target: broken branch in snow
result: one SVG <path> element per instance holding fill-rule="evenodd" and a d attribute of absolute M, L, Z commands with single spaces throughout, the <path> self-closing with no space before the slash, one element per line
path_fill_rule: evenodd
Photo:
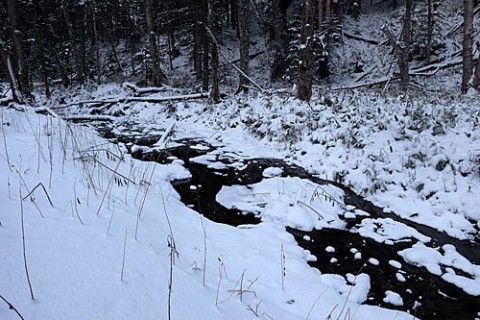
<path fill-rule="evenodd" d="M 382 77 L 376 80 L 354 84 L 352 85 L 343 86 L 332 88 L 332 90 L 337 90 L 354 89 L 364 87 L 368 87 L 376 85 L 381 85 L 389 82 L 395 80 L 400 79 L 400 77 L 398 76 L 388 76 L 386 77 Z"/>
<path fill-rule="evenodd" d="M 223 52 L 220 48 L 220 47 L 215 37 L 210 29 L 211 28 L 206 27 L 207 32 L 217 47 L 220 54 L 232 67 L 244 77 L 258 89 L 259 91 L 264 92 L 264 89 L 252 79 L 244 72 L 231 61 L 228 58 Z"/>
<path fill-rule="evenodd" d="M 447 36 L 450 36 L 463 26 L 464 22 L 463 18 L 460 22 L 451 29 L 447 34 Z M 474 16 L 478 14 L 480 11 L 480 5 L 474 9 L 474 13 L 473 14 Z"/>
<path fill-rule="evenodd" d="M 173 130 L 176 124 L 175 122 L 168 127 L 161 137 L 154 145 L 156 147 L 161 149 L 165 149 L 166 147 L 167 141 L 169 137 L 173 134 Z"/>
<path fill-rule="evenodd" d="M 463 61 L 461 56 L 445 62 L 436 63 L 417 68 L 413 69 L 409 72 L 410 75 L 415 76 L 433 76 L 439 71 L 443 69 L 449 68 L 454 66 L 461 65 Z"/>

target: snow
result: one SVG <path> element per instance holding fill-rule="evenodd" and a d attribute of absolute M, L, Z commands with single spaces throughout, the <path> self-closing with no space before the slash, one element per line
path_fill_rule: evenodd
<path fill-rule="evenodd" d="M 217 201 L 227 208 L 235 208 L 247 212 L 252 212 L 260 216 L 263 221 L 275 221 L 300 230 L 309 231 L 326 227 L 341 228 L 344 224 L 338 217 L 344 210 L 335 203 L 343 198 L 343 191 L 333 186 L 321 186 L 308 180 L 295 177 L 274 177 L 265 179 L 259 183 L 245 186 L 241 185 L 224 186 L 217 195 Z"/>
<path fill-rule="evenodd" d="M 402 267 L 401 263 L 395 260 L 389 260 L 389 265 L 397 269 L 401 269 Z"/>
<path fill-rule="evenodd" d="M 417 242 L 412 248 L 403 250 L 398 253 L 407 263 L 423 266 L 431 273 L 435 275 L 441 275 L 442 271 L 439 264 L 442 256 L 441 253 L 434 249 L 429 248 Z"/>
<path fill-rule="evenodd" d="M 378 259 L 374 258 L 370 258 L 368 259 L 368 263 L 369 263 L 374 266 L 378 266 L 380 264 Z"/>
<path fill-rule="evenodd" d="M 274 167 L 268 167 L 270 168 L 266 168 L 263 172 L 263 177 L 270 178 L 274 177 L 281 176 L 283 172 L 283 170 L 282 168 Z"/>
<path fill-rule="evenodd" d="M 388 289 L 385 293 L 385 298 L 382 300 L 386 303 L 393 304 L 391 305 L 398 306 L 402 306 L 403 304 L 403 300 L 401 296 L 399 294 L 389 290 Z"/>
<path fill-rule="evenodd" d="M 480 266 L 473 264 L 458 253 L 452 245 L 446 245 L 437 249 L 429 248 L 421 243 L 417 243 L 411 248 L 403 250 L 397 253 L 408 263 L 425 267 L 431 273 L 442 277 L 442 279 L 455 285 L 471 295 L 476 296 L 480 296 Z M 453 268 L 463 271 L 469 277 L 457 275 Z"/>
<path fill-rule="evenodd" d="M 325 251 L 328 253 L 335 253 L 335 251 L 336 251 L 334 247 L 330 246 L 329 246 L 325 248 Z"/>
<path fill-rule="evenodd" d="M 396 279 L 400 282 L 406 282 L 406 280 L 404 276 L 405 275 L 400 274 L 402 273 L 397 272 L 396 275 Z"/>
<path fill-rule="evenodd" d="M 343 278 L 332 281 L 333 276 L 321 275 L 306 263 L 312 257 L 301 249 L 284 229 L 285 224 L 315 227 L 329 223 L 341 225 L 336 218 L 341 209 L 322 197 L 308 201 L 317 186 L 301 179 L 273 177 L 253 187 L 257 191 L 264 191 L 284 209 L 288 209 L 286 215 L 275 214 L 273 208 L 261 208 L 259 198 L 243 189 L 238 189 L 248 198 L 252 210 L 261 212 L 264 222 L 255 226 L 236 228 L 207 221 L 180 202 L 179 196 L 170 184 L 171 180 L 188 178 L 190 174 L 179 160 L 167 165 L 138 161 L 125 154 L 124 146 L 109 144 L 88 127 L 66 123 L 57 118 L 2 108 L 2 126 L 3 144 L 0 149 L 2 182 L 0 188 L 2 203 L 0 237 L 1 293 L 28 319 L 150 319 L 167 318 L 169 308 L 173 319 L 255 319 L 251 310 L 256 308 L 265 318 L 286 319 L 303 319 L 321 292 L 326 292 L 314 307 L 315 317 L 325 318 L 330 314 L 336 318 L 345 316 L 346 310 L 356 310 L 355 319 L 389 318 L 412 319 L 408 313 L 358 304 L 367 298 L 369 287 L 368 275 L 360 275 L 349 285 Z M 20 202 L 24 209 L 25 254 L 35 300 L 31 301 L 23 265 Z M 281 289 L 280 256 L 281 246 L 285 256 L 285 289 Z M 42 189 L 38 187 L 28 199 L 21 200 L 37 183 L 42 183 L 53 203 L 52 207 Z M 2 303 L 0 310 L 1 318 L 15 318 L 13 312 Z M 324 219 L 296 201 L 304 201 L 321 212 Z M 248 202 L 223 191 L 240 206 L 247 206 Z M 342 193 L 333 187 L 328 193 L 340 200 Z M 172 284 L 171 299 L 169 303 L 169 280 Z M 239 297 L 240 285 L 247 289 Z"/>
<path fill-rule="evenodd" d="M 422 242 L 429 242 L 430 238 L 421 234 L 421 233 L 416 230 L 401 223 L 395 221 L 389 218 L 383 219 L 363 219 L 358 229 L 359 234 L 365 237 L 370 238 L 380 243 L 387 243 L 388 240 L 398 240 L 414 238 Z"/>

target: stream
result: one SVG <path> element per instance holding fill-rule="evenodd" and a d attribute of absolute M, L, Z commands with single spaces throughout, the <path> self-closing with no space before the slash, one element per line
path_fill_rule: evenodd
<path fill-rule="evenodd" d="M 352 218 L 340 217 L 347 226 L 343 229 L 323 228 L 319 230 L 303 231 L 288 227 L 286 229 L 295 239 L 300 247 L 310 252 L 318 259 L 307 263 L 324 274 L 337 274 L 343 276 L 362 273 L 370 275 L 371 288 L 365 303 L 408 312 L 422 319 L 480 319 L 480 297 L 471 296 L 458 287 L 431 273 L 424 267 L 407 263 L 397 252 L 410 248 L 417 240 L 412 238 L 402 239 L 389 244 L 377 242 L 370 238 L 361 236 L 357 229 L 363 219 L 388 218 L 416 230 L 432 240 L 424 244 L 432 249 L 448 244 L 454 245 L 457 251 L 471 262 L 478 265 L 480 261 L 479 245 L 478 240 L 465 241 L 452 238 L 436 229 L 401 218 L 392 212 L 388 213 L 359 196 L 350 189 L 337 183 L 324 180 L 310 174 L 303 168 L 278 159 L 242 159 L 233 153 L 226 153 L 200 140 L 192 139 L 174 140 L 174 147 L 162 150 L 144 148 L 130 149 L 132 157 L 145 161 L 154 161 L 165 164 L 177 159 L 181 160 L 192 175 L 191 179 L 172 181 L 172 185 L 179 194 L 183 203 L 213 221 L 234 226 L 262 223 L 261 218 L 257 214 L 233 208 L 226 208 L 217 201 L 217 195 L 223 187 L 227 186 L 255 184 L 265 179 L 263 174 L 265 169 L 271 167 L 282 168 L 281 177 L 296 177 L 308 180 L 319 185 L 332 185 L 344 191 L 344 205 L 361 210 L 369 215 L 357 215 Z M 119 134 L 107 125 L 101 125 L 96 128 L 102 135 L 114 142 L 146 146 L 150 146 L 158 140 L 159 136 Z M 395 306 L 383 301 L 387 290 L 399 293 L 403 300 L 403 306 Z M 471 276 L 455 268 L 456 273 L 467 277 Z M 392 266 L 392 260 L 401 262 L 401 266 Z M 335 247 L 335 252 L 328 252 L 327 247 Z M 368 258 L 373 258 L 379 263 L 370 263 Z M 197 161 L 206 156 L 208 161 Z M 361 252 L 361 258 L 354 253 Z"/>

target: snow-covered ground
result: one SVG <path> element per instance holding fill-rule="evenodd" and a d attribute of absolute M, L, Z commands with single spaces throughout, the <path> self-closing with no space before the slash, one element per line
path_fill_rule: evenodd
<path fill-rule="evenodd" d="M 286 319 L 325 318 L 331 313 L 336 319 L 341 313 L 355 315 L 355 319 L 389 318 L 411 319 L 410 315 L 401 312 L 360 305 L 368 293 L 368 276 L 360 275 L 349 284 L 340 278 L 333 281 L 307 265 L 308 254 L 297 246 L 292 236 L 286 233 L 281 225 L 273 221 L 250 227 L 235 228 L 210 222 L 182 204 L 169 181 L 190 176 L 178 161 L 168 165 L 148 163 L 132 160 L 122 149 L 99 138 L 92 129 L 78 125 L 68 125 L 58 118 L 2 108 L 1 189 L 2 204 L 0 236 L 2 240 L 0 259 L 0 294 L 15 307 L 25 319 L 166 319 L 170 310 L 172 319 L 245 319 L 258 317 L 266 319 Z M 2 302 L 0 309 L 1 319 L 17 319 L 17 315 Z M 284 256 L 286 268 L 282 290 L 281 251 Z M 28 290 L 26 267 L 33 292 Z"/>
<path fill-rule="evenodd" d="M 259 213 L 264 223 L 236 228 L 211 222 L 184 205 L 169 181 L 190 176 L 179 160 L 167 165 L 137 161 L 127 155 L 125 146 L 108 143 L 89 127 L 67 123 L 58 118 L 2 108 L 2 145 L 0 149 L 1 197 L 0 293 L 27 319 L 167 319 L 169 310 L 173 319 L 327 319 L 413 319 L 408 313 L 364 305 L 370 286 L 369 275 L 362 273 L 345 277 L 320 273 L 306 263 L 315 258 L 299 247 L 283 226 L 291 226 L 305 230 L 326 227 L 343 228 L 338 216 L 343 209 L 326 201 L 308 202 L 318 186 L 298 178 L 281 178 L 279 169 L 271 168 L 264 172 L 266 180 L 248 189 L 239 185 L 222 189 L 217 200 L 225 205 Z M 233 152 L 240 158 L 275 157 L 299 164 L 320 177 L 339 181 L 383 207 L 411 220 L 428 225 L 460 239 L 477 239 L 480 225 L 480 140 L 478 96 L 459 99 L 403 96 L 395 98 L 378 94 L 320 95 L 308 104 L 299 102 L 287 94 L 238 96 L 216 105 L 190 101 L 165 104 L 136 102 L 116 105 L 106 113 L 121 114 L 114 123 L 118 134 L 136 132 L 138 136 L 160 135 L 171 128 L 174 138 L 195 137 L 217 146 L 223 153 Z M 429 238 L 412 229 L 388 219 L 365 220 L 357 231 L 363 236 L 387 243 L 406 237 L 415 238 L 419 243 L 401 252 L 392 264 L 399 268 L 406 263 L 423 266 L 431 273 L 475 296 L 480 296 L 480 269 L 447 245 L 439 250 L 425 246 Z M 93 93 L 96 99 L 128 95 L 118 86 L 108 85 Z M 394 306 L 403 305 L 401 292 L 386 291 L 383 302 Z M 1 319 L 17 319 L 16 313 L 0 302 Z M 325 191 L 336 201 L 342 202 L 342 192 L 333 188 Z M 65 114 L 82 114 L 86 109 L 73 105 Z M 25 266 L 26 264 L 35 300 L 31 300 Z M 91 98 L 77 94 L 74 99 Z"/>

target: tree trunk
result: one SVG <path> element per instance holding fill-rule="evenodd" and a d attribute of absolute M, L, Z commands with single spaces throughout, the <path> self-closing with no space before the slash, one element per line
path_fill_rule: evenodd
<path fill-rule="evenodd" d="M 204 27 L 202 31 L 203 43 L 203 59 L 202 82 L 202 86 L 204 91 L 208 91 L 209 87 L 209 46 L 209 38 L 205 26 L 208 26 L 208 0 L 203 0 L 203 25 Z"/>
<path fill-rule="evenodd" d="M 480 89 L 480 43 L 477 43 L 477 51 L 479 51 L 479 54 L 477 58 L 475 70 L 474 77 L 474 81 L 473 85 L 476 90 L 479 91 Z"/>
<path fill-rule="evenodd" d="M 279 0 L 272 0 L 273 21 L 272 44 L 272 49 L 275 53 L 274 60 L 271 66 L 271 72 L 270 77 L 272 81 L 278 80 L 282 79 L 283 74 L 285 73 L 286 67 L 285 63 L 287 39 L 286 34 L 287 18 L 286 7 L 282 6 L 281 1 Z"/>
<path fill-rule="evenodd" d="M 86 69 L 86 19 L 85 4 L 81 4 L 79 10 L 75 10 L 79 16 L 79 23 L 78 21 L 79 26 L 78 30 L 79 34 L 79 38 L 78 40 L 79 44 L 77 58 L 77 69 L 78 79 L 82 84 L 85 80 L 87 67 Z"/>
<path fill-rule="evenodd" d="M 318 0 L 318 32 L 322 32 L 323 28 L 323 22 L 324 24 L 323 17 L 323 0 Z"/>
<path fill-rule="evenodd" d="M 151 58 L 151 62 L 152 80 L 154 86 L 161 86 L 160 62 L 155 33 L 154 30 L 154 15 L 151 0 L 145 0 L 145 9 L 147 29 L 148 36 L 149 42 L 149 47 Z"/>
<path fill-rule="evenodd" d="M 239 8 L 239 24 L 240 50 L 240 68 L 244 73 L 248 75 L 249 71 L 249 59 L 250 35 L 249 31 L 250 17 L 250 0 L 238 0 Z M 248 92 L 248 88 L 244 86 L 249 82 L 244 76 L 240 74 L 239 79 L 239 86 L 237 92 L 240 92 L 243 88 L 244 92 Z"/>
<path fill-rule="evenodd" d="M 4 55 L 5 63 L 6 64 L 9 75 L 10 85 L 12 93 L 13 101 L 18 102 L 17 92 L 18 90 L 18 82 L 16 78 L 16 75 L 11 62 L 10 55 L 9 53 L 5 52 L 2 51 L 2 55 Z"/>
<path fill-rule="evenodd" d="M 433 22 L 432 1 L 433 0 L 427 0 L 427 38 L 426 59 L 426 63 L 429 64 L 431 60 L 431 49 L 432 43 L 433 23 Z"/>
<path fill-rule="evenodd" d="M 219 61 L 217 43 L 212 40 L 211 47 L 211 55 L 212 77 L 212 83 L 211 96 L 214 104 L 218 104 L 220 100 L 219 87 Z M 214 10 L 212 0 L 208 0 L 208 22 L 210 30 L 213 30 L 214 24 Z"/>
<path fill-rule="evenodd" d="M 237 0 L 231 0 L 230 3 L 230 14 L 231 18 L 230 19 L 231 25 L 232 27 L 236 27 L 238 24 L 238 11 Z"/>
<path fill-rule="evenodd" d="M 211 52 L 212 60 L 211 58 L 212 72 L 212 83 L 211 96 L 214 104 L 215 104 L 219 103 L 220 99 L 219 82 L 219 61 L 217 44 L 212 42 L 211 47 Z"/>
<path fill-rule="evenodd" d="M 94 2 L 93 0 L 92 7 L 93 29 L 94 33 L 95 53 L 95 62 L 96 76 L 96 80 L 97 84 L 100 84 L 101 80 L 101 73 L 100 56 L 99 39 L 97 23 L 96 4 L 95 0 Z"/>
<path fill-rule="evenodd" d="M 204 33 L 202 24 L 198 22 L 194 24 L 194 40 L 195 38 L 194 45 L 193 53 L 194 57 L 194 67 L 196 78 L 198 81 L 202 79 L 202 69 L 203 71 L 202 62 L 202 53 L 203 35 Z"/>
<path fill-rule="evenodd" d="M 399 58 L 399 65 L 401 81 L 401 90 L 407 90 L 409 82 L 409 65 L 410 47 L 412 35 L 412 24 L 411 17 L 412 19 L 413 0 L 406 0 L 405 5 L 405 13 L 403 30 L 402 35 L 402 40 Z"/>
<path fill-rule="evenodd" d="M 331 14 L 331 0 L 326 0 L 326 6 L 325 10 L 326 22 L 328 23 L 330 22 Z"/>
<path fill-rule="evenodd" d="M 300 42 L 301 49 L 299 57 L 300 59 L 298 69 L 298 87 L 297 98 L 303 101 L 309 101 L 312 94 L 312 79 L 313 75 L 312 64 L 312 49 L 311 44 L 313 33 L 314 23 L 313 19 L 314 15 L 314 0 L 306 0 L 303 2 L 302 23 Z"/>
<path fill-rule="evenodd" d="M 473 0 L 464 0 L 464 22 L 463 45 L 463 73 L 461 89 L 461 93 L 466 93 L 468 90 L 470 80 L 471 80 L 473 68 L 472 50 L 472 46 L 473 38 L 472 40 L 473 24 L 473 6 L 474 8 Z"/>
<path fill-rule="evenodd" d="M 29 70 L 28 65 L 26 58 L 24 46 L 23 41 L 23 33 L 18 29 L 17 16 L 17 0 L 8 0 L 7 3 L 10 22 L 11 34 L 13 42 L 13 49 L 16 62 L 17 63 L 13 64 L 14 71 L 18 76 L 17 83 L 20 91 L 24 97 L 31 97 L 31 92 L 32 88 L 30 80 Z"/>

